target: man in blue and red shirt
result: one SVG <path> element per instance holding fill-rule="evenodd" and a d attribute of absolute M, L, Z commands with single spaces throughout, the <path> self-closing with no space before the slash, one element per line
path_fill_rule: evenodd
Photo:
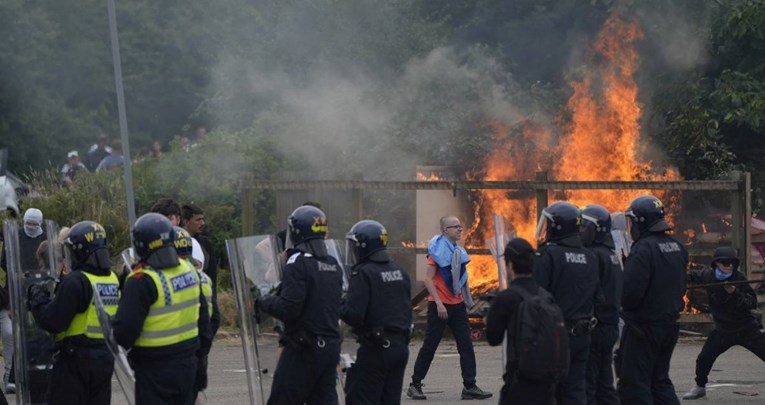
<path fill-rule="evenodd" d="M 445 329 L 448 325 L 454 337 L 460 357 L 460 363 L 464 388 L 461 395 L 462 399 L 489 399 L 493 394 L 482 391 L 476 384 L 476 363 L 474 350 L 470 337 L 470 330 L 467 311 L 469 305 L 473 305 L 469 294 L 466 265 L 470 260 L 464 248 L 458 245 L 463 229 L 459 219 L 454 216 L 447 216 L 440 219 L 441 234 L 434 236 L 428 245 L 428 261 L 424 283 L 430 295 L 428 299 L 428 315 L 425 339 L 416 359 L 411 383 L 406 394 L 413 399 L 425 400 L 426 396 L 422 393 L 422 381 L 425 377 L 430 366 Z"/>

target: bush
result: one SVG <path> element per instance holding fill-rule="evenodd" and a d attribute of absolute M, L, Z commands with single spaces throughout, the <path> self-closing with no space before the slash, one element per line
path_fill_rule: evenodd
<path fill-rule="evenodd" d="M 172 198 L 180 203 L 193 202 L 205 210 L 208 234 L 213 240 L 220 267 L 227 267 L 225 240 L 239 237 L 241 233 L 241 208 L 239 190 L 239 180 L 245 173 L 256 178 L 269 179 L 279 168 L 280 162 L 269 144 L 251 132 L 214 132 L 198 144 L 185 150 L 176 141 L 171 151 L 156 159 L 139 160 L 133 163 L 133 183 L 137 217 L 148 211 L 154 201 L 162 197 Z M 46 219 L 52 219 L 62 226 L 70 226 L 82 220 L 93 220 L 102 224 L 107 232 L 110 250 L 115 256 L 130 245 L 130 227 L 128 221 L 126 196 L 122 169 L 96 173 L 79 173 L 70 188 L 64 185 L 57 170 L 52 169 L 34 173 L 29 180 L 37 195 L 25 201 L 25 207 L 34 207 L 42 210 Z M 260 192 L 255 199 L 264 206 L 257 210 L 257 223 L 271 223 L 274 201 L 270 193 Z M 218 277 L 219 305 L 228 311 L 231 284 L 229 271 L 221 270 Z M 235 307 L 223 320 L 223 327 L 235 327 Z M 122 263 L 118 257 L 114 262 Z"/>

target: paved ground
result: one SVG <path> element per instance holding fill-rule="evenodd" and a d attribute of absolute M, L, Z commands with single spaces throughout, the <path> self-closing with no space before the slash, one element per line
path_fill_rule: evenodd
<path fill-rule="evenodd" d="M 707 399 L 696 401 L 696 403 L 731 404 L 761 404 L 765 402 L 765 364 L 745 349 L 737 347 L 732 349 L 718 360 L 710 376 Z M 207 392 L 208 404 L 249 404 L 248 393 L 245 381 L 243 356 L 239 339 L 222 339 L 215 342 L 210 359 L 210 387 Z M 460 404 L 461 381 L 456 347 L 452 341 L 443 341 L 440 347 L 425 383 L 424 390 L 428 397 L 427 401 L 411 401 L 402 394 L 404 403 L 427 403 L 443 405 Z M 501 386 L 501 358 L 500 349 L 488 346 L 484 343 L 476 343 L 476 352 L 478 364 L 478 382 L 483 389 L 495 393 L 495 397 L 485 403 L 496 403 L 496 396 Z M 684 340 L 677 346 L 673 359 L 671 376 L 680 395 L 693 385 L 695 359 L 700 350 L 702 341 Z M 261 349 L 263 366 L 273 370 L 276 344 L 270 340 Z M 410 377 L 414 359 L 422 342 L 416 341 L 411 345 L 411 353 L 406 379 Z M 113 404 L 127 405 L 118 385 L 114 380 Z M 267 396 L 271 381 L 270 374 L 265 374 L 264 381 Z M 347 351 L 355 352 L 355 345 L 350 343 L 346 345 Z M 15 396 L 9 396 L 9 403 L 15 403 Z"/>

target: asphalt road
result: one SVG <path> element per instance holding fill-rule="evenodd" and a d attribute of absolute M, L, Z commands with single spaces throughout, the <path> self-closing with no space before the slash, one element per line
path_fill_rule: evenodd
<path fill-rule="evenodd" d="M 743 348 L 735 347 L 718 359 L 710 376 L 710 382 L 707 387 L 707 398 L 695 401 L 682 401 L 689 403 L 711 403 L 723 405 L 760 404 L 765 403 L 765 363 Z M 210 386 L 206 392 L 208 404 L 249 404 L 242 349 L 237 337 L 216 340 L 210 356 Z M 440 346 L 424 384 L 424 392 L 429 398 L 425 401 L 412 401 L 402 392 L 403 403 L 429 403 L 443 405 L 464 403 L 460 399 L 461 382 L 459 366 L 459 356 L 453 341 L 445 340 Z M 496 395 L 485 403 L 496 403 L 498 392 L 501 386 L 501 349 L 480 342 L 475 344 L 478 367 L 478 383 L 481 388 Z M 683 340 L 676 348 L 672 362 L 671 376 L 679 396 L 693 386 L 695 359 L 704 340 Z M 276 343 L 271 339 L 266 339 L 260 350 L 263 367 L 272 370 L 275 363 Z M 408 384 L 417 351 L 421 345 L 421 341 L 414 341 L 410 346 L 411 350 L 405 384 Z M 127 404 L 115 379 L 113 385 L 113 404 Z M 265 395 L 267 399 L 272 377 L 267 373 L 264 377 Z M 344 350 L 355 354 L 355 344 L 348 342 Z M 9 403 L 15 403 L 15 396 L 8 395 Z"/>

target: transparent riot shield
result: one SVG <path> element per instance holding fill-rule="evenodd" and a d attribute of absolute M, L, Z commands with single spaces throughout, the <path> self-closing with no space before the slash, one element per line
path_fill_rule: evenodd
<path fill-rule="evenodd" d="M 257 340 L 254 306 L 254 297 L 270 293 L 281 281 L 281 260 L 278 250 L 279 243 L 275 235 L 258 235 L 225 241 L 230 266 L 240 328 L 250 401 L 251 405 L 265 404 L 265 396 Z"/>
<path fill-rule="evenodd" d="M 502 216 L 498 214 L 494 214 L 494 231 L 495 229 L 494 239 L 487 239 L 486 244 L 497 264 L 498 272 L 498 290 L 502 291 L 508 288 L 508 277 L 504 257 L 503 258 L 505 247 L 510 240 L 515 237 L 515 233 L 510 231 L 509 227 Z M 507 360 L 506 356 L 507 350 L 507 337 L 505 334 L 502 345 L 502 370 L 505 370 Z"/>
<path fill-rule="evenodd" d="M 343 280 L 343 291 L 347 291 L 350 280 L 350 267 L 346 261 L 346 258 L 344 257 L 345 247 L 345 241 L 336 239 L 327 239 L 325 242 L 328 254 L 336 259 L 340 266 L 342 270 Z"/>
<path fill-rule="evenodd" d="M 611 232 L 617 255 L 622 263 L 623 268 L 623 261 L 629 254 L 632 242 L 632 238 L 627 229 L 627 219 L 623 212 L 615 212 L 611 214 L 612 223 Z"/>
<path fill-rule="evenodd" d="M 350 281 L 350 266 L 346 260 L 345 253 L 346 251 L 345 240 L 331 239 L 326 239 L 325 242 L 328 254 L 336 259 L 341 268 L 342 274 L 342 290 L 347 292 Z M 346 373 L 353 361 L 350 354 L 346 353 L 341 353 L 341 360 L 338 365 L 337 370 L 336 387 L 336 391 L 338 395 L 338 405 L 345 405 L 345 392 L 344 390 L 346 378 Z M 342 322 L 340 324 L 341 329 L 345 328 Z"/>
<path fill-rule="evenodd" d="M 105 341 L 115 360 L 114 369 L 114 373 L 129 405 L 135 405 L 135 378 L 134 373 L 128 361 L 126 350 L 116 342 L 113 335 L 111 323 L 111 319 L 104 306 L 103 299 L 120 299 L 114 296 L 102 297 L 101 293 L 94 291 L 94 300 L 100 325 L 105 338 Z"/>
<path fill-rule="evenodd" d="M 14 357 L 15 381 L 17 388 L 17 404 L 45 404 L 52 367 L 54 343 L 53 337 L 37 325 L 31 312 L 27 310 L 27 291 L 31 285 L 38 284 L 48 289 L 52 297 L 54 293 L 56 282 L 64 267 L 58 235 L 59 228 L 52 220 L 45 221 L 43 238 L 28 238 L 15 220 L 4 220 L 4 233 L 7 264 L 7 270 L 14 338 Z"/>

